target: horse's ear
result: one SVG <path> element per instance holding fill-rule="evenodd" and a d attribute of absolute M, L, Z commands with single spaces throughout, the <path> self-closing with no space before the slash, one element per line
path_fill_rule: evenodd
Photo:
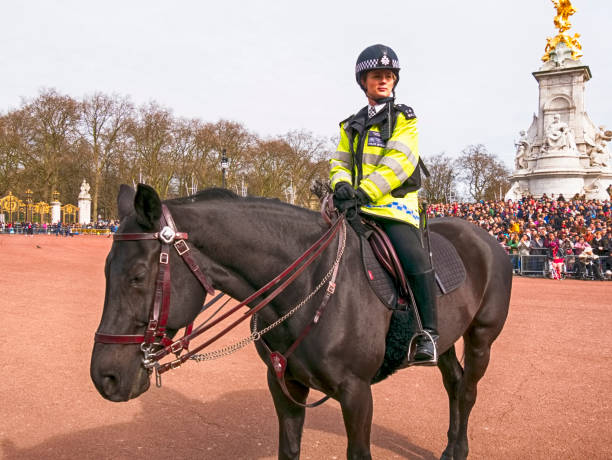
<path fill-rule="evenodd" d="M 162 212 L 161 201 L 156 191 L 150 186 L 143 184 L 138 184 L 136 194 L 134 198 L 134 207 L 136 212 L 137 222 L 143 227 L 148 230 L 154 229 L 161 216 Z"/>
<path fill-rule="evenodd" d="M 117 202 L 119 218 L 121 221 L 126 216 L 131 213 L 134 209 L 134 200 L 135 192 L 131 186 L 125 184 L 121 184 L 118 195 Z"/>

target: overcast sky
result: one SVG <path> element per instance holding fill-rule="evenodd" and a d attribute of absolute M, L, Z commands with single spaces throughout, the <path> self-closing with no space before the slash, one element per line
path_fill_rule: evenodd
<path fill-rule="evenodd" d="M 398 53 L 402 69 L 397 100 L 413 107 L 420 121 L 420 151 L 425 156 L 443 151 L 455 157 L 468 144 L 483 143 L 509 165 L 513 163 L 515 139 L 520 129 L 527 129 L 538 106 L 537 82 L 530 73 L 539 69 L 547 37 L 557 34 L 553 24 L 555 10 L 551 0 L 535 0 L 341 1 L 232 1 L 216 2 L 188 0 L 22 1 L 4 2 L 0 19 L 0 112 L 19 107 L 23 98 L 34 99 L 42 88 L 54 88 L 77 99 L 96 91 L 130 96 L 137 105 L 153 100 L 172 110 L 176 116 L 214 122 L 221 118 L 236 120 L 263 137 L 304 129 L 325 138 L 337 135 L 338 123 L 367 102 L 354 80 L 355 59 L 362 49 L 374 43 L 388 44 Z M 612 0 L 572 0 L 577 12 L 571 19 L 572 31 L 582 34 L 583 63 L 590 66 L 594 77 L 586 86 L 586 109 L 594 123 L 612 127 Z"/>

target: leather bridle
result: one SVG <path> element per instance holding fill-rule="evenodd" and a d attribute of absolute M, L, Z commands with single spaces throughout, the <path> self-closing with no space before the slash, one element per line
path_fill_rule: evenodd
<path fill-rule="evenodd" d="M 339 216 L 332 223 L 331 218 L 325 217 L 330 227 L 316 242 L 282 272 L 261 288 L 212 322 L 202 324 L 193 330 L 193 322 L 186 326 L 184 335 L 181 339 L 174 341 L 168 336 L 166 326 L 169 314 L 171 285 L 169 255 L 171 243 L 209 295 L 214 295 L 214 289 L 205 275 L 190 255 L 190 249 L 187 244 L 188 234 L 177 231 L 174 221 L 166 205 L 162 205 L 162 215 L 160 219 L 161 231 L 153 233 L 120 233 L 113 236 L 115 241 L 160 240 L 161 246 L 154 298 L 148 324 L 143 334 L 112 334 L 96 332 L 94 342 L 108 344 L 139 344 L 144 354 L 143 365 L 150 372 L 155 368 L 157 385 L 161 387 L 161 374 L 177 367 L 214 342 L 246 319 L 251 317 L 267 305 L 291 283 L 326 249 L 340 230 L 345 240 L 346 232 L 344 215 Z M 287 358 L 318 321 L 329 299 L 334 292 L 336 275 L 344 246 L 339 246 L 333 272 L 324 296 L 312 322 L 305 327 L 299 337 L 289 348 L 284 358 L 280 353 L 269 350 L 271 362 L 285 393 L 293 400 L 284 384 L 284 373 Z M 248 306 L 274 287 L 260 302 L 206 342 L 181 355 L 182 350 L 188 350 L 190 340 L 218 324 L 244 306 Z M 160 365 L 159 361 L 172 352 L 178 359 Z M 261 338 L 261 333 L 254 333 L 255 341 Z M 305 407 L 312 407 L 321 403 L 328 397 L 319 402 Z M 279 364 L 279 355 L 284 362 Z"/>
<path fill-rule="evenodd" d="M 173 245 L 177 252 L 201 284 L 208 294 L 214 295 L 214 290 L 211 284 L 191 256 L 190 249 L 187 244 L 188 234 L 177 231 L 174 221 L 166 205 L 162 205 L 162 214 L 160 221 L 161 231 L 153 233 L 117 233 L 112 237 L 116 241 L 160 240 L 161 245 L 159 259 L 159 267 L 155 287 L 155 293 L 148 323 L 144 333 L 131 335 L 123 334 L 111 334 L 96 332 L 95 337 L 95 343 L 116 344 L 141 344 L 141 348 L 150 350 L 154 347 L 166 347 L 172 345 L 173 341 L 167 334 L 167 323 L 170 305 L 171 279 L 169 260 L 170 245 Z M 180 350 L 175 347 L 174 352 L 179 352 L 188 347 L 188 341 L 182 341 Z M 185 338 L 191 333 L 193 328 L 192 322 L 185 329 Z"/>

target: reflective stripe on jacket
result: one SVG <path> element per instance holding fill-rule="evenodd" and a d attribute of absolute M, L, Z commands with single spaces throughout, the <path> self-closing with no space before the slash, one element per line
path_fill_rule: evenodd
<path fill-rule="evenodd" d="M 380 126 L 376 124 L 367 128 L 364 142 L 360 143 L 359 134 L 354 135 L 352 154 L 349 143 L 349 136 L 346 131 L 349 121 L 342 123 L 340 133 L 340 140 L 337 150 L 330 161 L 331 168 L 330 173 L 331 186 L 334 190 L 337 183 L 343 181 L 353 184 L 357 188 L 361 188 L 370 198 L 372 202 L 360 208 L 362 212 L 376 216 L 406 222 L 419 227 L 418 189 L 397 197 L 392 195 L 392 191 L 400 187 L 416 171 L 420 174 L 417 168 L 419 163 L 417 118 L 407 118 L 403 112 L 397 112 L 395 128 L 386 144 L 381 137 Z M 354 158 L 361 157 L 361 174 Z M 362 177 L 357 185 L 356 183 L 358 176 Z"/>

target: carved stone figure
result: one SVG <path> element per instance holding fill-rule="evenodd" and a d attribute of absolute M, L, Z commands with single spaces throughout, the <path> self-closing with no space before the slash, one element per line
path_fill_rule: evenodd
<path fill-rule="evenodd" d="M 573 133 L 565 122 L 561 121 L 559 114 L 553 114 L 553 120 L 546 129 L 545 135 L 544 150 L 549 152 L 569 149 L 576 152 L 576 145 Z"/>
<path fill-rule="evenodd" d="M 605 167 L 610 166 L 610 153 L 607 147 L 607 144 L 605 140 L 603 140 L 592 149 L 589 154 L 591 166 L 598 166 Z"/>
<path fill-rule="evenodd" d="M 601 189 L 601 183 L 599 179 L 600 178 L 596 178 L 591 184 L 587 185 L 584 186 L 583 189 L 586 195 L 591 194 L 597 194 Z"/>
<path fill-rule="evenodd" d="M 601 167 L 610 166 L 610 153 L 606 144 L 612 139 L 612 131 L 606 130 L 604 126 L 599 126 L 593 137 L 585 135 L 585 142 L 588 147 L 587 152 L 590 162 L 590 166 Z"/>
<path fill-rule="evenodd" d="M 515 143 L 516 149 L 515 166 L 516 170 L 527 169 L 528 163 L 527 163 L 529 148 L 529 144 L 527 140 L 527 135 L 525 131 L 521 130 L 519 134 L 519 139 Z"/>
<path fill-rule="evenodd" d="M 79 199 L 91 199 L 91 195 L 89 194 L 90 186 L 86 181 L 85 179 L 84 179 L 80 187 Z"/>

